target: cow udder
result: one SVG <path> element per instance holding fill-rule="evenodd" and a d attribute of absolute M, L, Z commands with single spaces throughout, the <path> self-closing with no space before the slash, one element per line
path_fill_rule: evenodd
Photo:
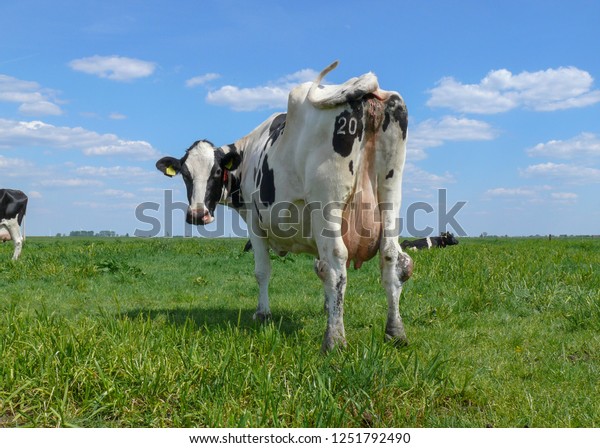
<path fill-rule="evenodd" d="M 382 226 L 377 199 L 375 164 L 375 149 L 376 133 L 371 133 L 367 136 L 362 156 L 357 171 L 355 187 L 345 206 L 342 216 L 342 234 L 344 243 L 348 251 L 347 268 L 353 259 L 355 269 L 360 268 L 363 262 L 369 260 L 375 256 L 379 248 Z"/>
<path fill-rule="evenodd" d="M 371 191 L 364 190 L 359 194 L 354 194 L 349 202 L 347 203 L 342 216 L 342 230 L 343 240 L 348 252 L 347 268 L 353 259 L 354 262 L 354 269 L 360 268 L 363 262 L 369 260 L 375 256 L 379 248 L 381 233 L 381 223 L 379 219 L 379 209 Z"/>

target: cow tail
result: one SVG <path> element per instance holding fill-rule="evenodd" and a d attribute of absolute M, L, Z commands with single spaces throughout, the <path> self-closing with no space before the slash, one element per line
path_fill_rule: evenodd
<path fill-rule="evenodd" d="M 323 70 L 322 70 L 318 76 L 313 82 L 308 92 L 307 96 L 309 101 L 313 104 L 319 104 L 321 100 L 317 97 L 316 93 L 319 86 L 321 82 L 327 74 L 333 70 L 338 66 L 339 62 L 336 60 Z"/>
<path fill-rule="evenodd" d="M 307 96 L 308 101 L 315 107 L 319 109 L 326 109 L 336 107 L 351 101 L 359 100 L 368 94 L 374 93 L 379 89 L 379 85 L 376 76 L 370 72 L 358 77 L 352 78 L 340 85 L 323 87 L 319 84 L 327 74 L 337 67 L 339 61 L 335 61 L 322 71 L 319 75 L 313 82 L 308 91 Z"/>

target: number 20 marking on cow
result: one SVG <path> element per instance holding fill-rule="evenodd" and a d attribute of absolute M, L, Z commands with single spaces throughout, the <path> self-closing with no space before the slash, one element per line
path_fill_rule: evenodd
<path fill-rule="evenodd" d="M 337 123 L 339 127 L 336 133 L 339 135 L 346 135 L 346 126 L 348 135 L 355 135 L 357 131 L 358 127 L 358 120 L 354 117 L 347 118 L 342 116 L 338 119 Z"/>

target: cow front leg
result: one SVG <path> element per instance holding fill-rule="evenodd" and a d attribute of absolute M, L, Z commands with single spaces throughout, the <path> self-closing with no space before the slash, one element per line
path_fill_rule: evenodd
<path fill-rule="evenodd" d="M 271 313 L 269 303 L 268 289 L 271 272 L 271 262 L 269 254 L 269 249 L 265 238 L 255 237 L 251 239 L 254 252 L 255 270 L 255 275 L 259 288 L 259 296 L 257 309 L 253 316 L 254 319 L 263 322 L 267 321 L 271 317 Z"/>
<path fill-rule="evenodd" d="M 399 300 L 402 290 L 403 283 L 409 279 L 412 274 L 413 268 L 413 263 L 411 258 L 401 250 L 396 238 L 383 238 L 380 257 L 382 282 L 386 291 L 388 306 L 388 310 L 385 334 L 386 340 L 390 341 L 398 345 L 407 345 L 408 341 L 400 314 L 399 309 Z"/>
<path fill-rule="evenodd" d="M 336 346 L 346 347 L 345 331 L 343 319 L 344 311 L 344 301 L 347 278 L 346 268 L 347 250 L 341 241 L 332 248 L 325 247 L 319 250 L 319 259 L 315 261 L 315 272 L 323 283 L 325 299 L 325 309 L 327 313 L 327 325 L 322 346 L 322 350 L 325 352 L 332 350 Z"/>
<path fill-rule="evenodd" d="M 13 255 L 12 260 L 17 260 L 21 253 L 23 243 L 23 239 L 21 235 L 20 228 L 15 218 L 14 222 L 9 222 L 7 226 L 8 231 L 14 243 L 14 251 Z"/>

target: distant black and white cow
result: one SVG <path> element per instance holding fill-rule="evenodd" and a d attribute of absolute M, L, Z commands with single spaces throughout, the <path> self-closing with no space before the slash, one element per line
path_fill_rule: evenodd
<path fill-rule="evenodd" d="M 18 259 L 20 255 L 24 238 L 20 230 L 21 225 L 26 212 L 28 197 L 22 191 L 7 189 L 0 189 L 0 241 L 5 242 L 12 239 L 15 247 L 12 259 L 14 260 Z"/>
<path fill-rule="evenodd" d="M 458 244 L 458 241 L 451 232 L 442 232 L 439 237 L 429 237 L 410 241 L 405 239 L 401 244 L 403 250 L 410 249 L 414 250 L 429 249 L 433 247 L 442 248 L 450 245 L 454 245 Z"/>
<path fill-rule="evenodd" d="M 337 66 L 336 62 L 323 71 L 313 83 L 302 84 L 291 91 L 288 100 L 288 112 L 273 115 L 249 134 L 232 144 L 216 147 L 205 139 L 191 145 L 182 158 L 164 157 L 156 163 L 157 169 L 171 177 L 181 173 L 187 188 L 189 204 L 186 219 L 188 223 L 201 225 L 213 222 L 215 206 L 220 202 L 237 209 L 248 225 L 255 261 L 255 275 L 259 285 L 259 298 L 255 319 L 265 320 L 270 316 L 268 287 L 271 271 L 269 248 L 281 255 L 290 252 L 316 254 L 315 271 L 323 283 L 328 321 L 323 343 L 323 350 L 346 344 L 343 311 L 348 268 L 352 260 L 356 269 L 380 252 L 382 282 L 387 294 L 388 308 L 386 339 L 406 344 L 406 335 L 399 311 L 399 299 L 403 284 L 412 274 L 413 265 L 410 257 L 402 251 L 398 242 L 402 176 L 405 162 L 408 117 L 405 103 L 397 92 L 380 90 L 375 74 L 369 73 L 339 85 L 320 85 L 323 77 Z"/>

